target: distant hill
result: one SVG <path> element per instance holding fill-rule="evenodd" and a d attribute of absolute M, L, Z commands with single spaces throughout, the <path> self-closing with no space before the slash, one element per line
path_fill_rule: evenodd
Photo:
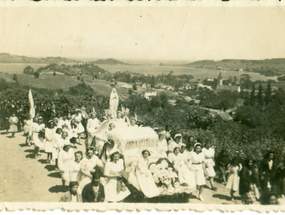
<path fill-rule="evenodd" d="M 276 75 L 285 74 L 285 58 L 272 58 L 274 59 L 254 60 L 232 59 L 225 59 L 220 61 L 208 60 L 195 61 L 195 62 L 183 65 L 186 66 L 200 68 L 205 68 L 221 70 L 247 71 L 256 72 L 257 72 L 264 75 L 271 76 Z"/>
<path fill-rule="evenodd" d="M 75 65 L 55 64 L 53 62 L 53 64 L 46 65 L 48 66 L 38 68 L 37 70 L 39 73 L 50 72 L 62 73 L 69 76 L 77 76 L 81 74 L 84 74 L 92 76 L 99 76 L 110 75 L 110 73 L 106 70 L 101 68 L 96 65 L 92 64 L 86 64 L 88 63 Z"/>
<path fill-rule="evenodd" d="M 11 55 L 7 53 L 0 53 L 0 63 L 76 63 L 80 61 L 78 61 L 66 58 L 58 57 L 50 57 L 40 58 L 30 57 L 15 55 Z"/>
<path fill-rule="evenodd" d="M 118 60 L 111 58 L 107 58 L 109 59 L 99 59 L 95 61 L 93 61 L 90 63 L 97 64 L 101 64 L 116 65 L 120 65 L 118 64 L 123 65 L 131 65 L 129 64 Z"/>

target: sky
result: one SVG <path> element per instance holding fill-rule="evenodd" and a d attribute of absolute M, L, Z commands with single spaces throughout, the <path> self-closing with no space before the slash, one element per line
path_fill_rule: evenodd
<path fill-rule="evenodd" d="M 0 7 L 0 52 L 6 52 L 11 54 L 40 57 L 53 56 L 87 58 L 163 59 L 168 60 L 196 60 L 211 59 L 215 60 L 226 59 L 252 59 L 285 58 L 285 15 L 284 8 L 276 7 L 225 7 L 179 6 L 168 7 L 158 6 L 135 6 L 131 7 L 123 6 L 93 6 L 71 7 Z"/>

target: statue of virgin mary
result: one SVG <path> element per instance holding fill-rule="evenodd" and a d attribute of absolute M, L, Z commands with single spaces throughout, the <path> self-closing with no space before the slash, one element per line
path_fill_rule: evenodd
<path fill-rule="evenodd" d="M 110 96 L 110 102 L 109 107 L 111 114 L 112 118 L 116 118 L 117 116 L 117 111 L 119 103 L 119 97 L 117 93 L 115 88 L 113 88 L 111 93 Z"/>

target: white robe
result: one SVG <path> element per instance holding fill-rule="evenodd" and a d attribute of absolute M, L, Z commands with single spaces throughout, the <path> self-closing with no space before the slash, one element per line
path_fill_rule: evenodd
<path fill-rule="evenodd" d="M 140 158 L 138 162 L 137 168 L 136 172 L 137 178 L 138 183 L 141 190 L 147 198 L 151 198 L 159 195 L 160 193 L 154 181 L 153 177 L 151 173 L 148 169 L 148 165 L 149 165 L 148 159 Z"/>
<path fill-rule="evenodd" d="M 117 93 L 115 88 L 114 87 L 110 95 L 110 101 L 109 108 L 111 112 L 112 118 L 116 118 L 117 116 L 117 111 L 119 103 L 119 97 Z"/>

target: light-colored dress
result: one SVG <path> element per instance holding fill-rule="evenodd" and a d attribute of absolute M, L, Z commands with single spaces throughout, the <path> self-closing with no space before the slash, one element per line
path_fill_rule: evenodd
<path fill-rule="evenodd" d="M 24 120 L 24 124 L 23 131 L 24 129 L 24 134 L 29 134 L 29 133 L 32 128 L 33 121 L 30 119 L 26 120 Z"/>
<path fill-rule="evenodd" d="M 59 158 L 58 157 L 58 154 L 59 152 L 62 148 L 63 147 L 61 139 L 63 139 L 60 137 L 62 136 L 56 133 L 54 134 L 53 143 L 52 141 L 53 145 L 52 158 L 55 159 Z"/>
<path fill-rule="evenodd" d="M 204 165 L 201 163 L 205 162 L 205 158 L 203 153 L 202 152 L 198 154 L 194 151 L 190 153 L 190 157 L 191 163 L 190 170 L 194 173 L 196 181 L 196 184 L 200 186 L 203 185 L 207 184 L 206 183 L 203 167 L 202 165 Z"/>
<path fill-rule="evenodd" d="M 205 157 L 205 160 L 206 168 L 205 172 L 208 177 L 214 177 L 216 174 L 214 170 L 215 163 L 213 159 L 214 159 L 215 151 L 213 148 L 208 148 L 210 149 L 203 148 L 202 151 Z"/>
<path fill-rule="evenodd" d="M 74 115 L 75 123 L 76 121 L 76 127 L 77 125 L 76 130 L 77 134 L 79 134 L 85 131 L 85 130 L 81 122 L 82 120 L 82 115 L 80 112 L 78 115 Z"/>
<path fill-rule="evenodd" d="M 105 192 L 105 200 L 111 202 L 118 202 L 123 200 L 128 196 L 130 195 L 130 191 L 125 187 L 125 188 L 124 192 L 123 190 L 118 191 L 117 189 L 118 183 L 118 179 L 116 178 L 107 178 L 106 183 L 104 188 Z M 124 170 L 124 164 L 122 159 L 116 162 L 118 163 L 111 162 L 107 162 L 104 173 L 106 175 L 113 176 L 117 176 L 119 173 L 120 172 Z"/>
<path fill-rule="evenodd" d="M 239 165 L 231 166 L 229 167 L 230 173 L 228 177 L 227 184 L 226 183 L 226 188 L 230 189 L 234 191 L 238 191 L 239 189 L 239 177 L 238 173 L 239 173 L 242 167 L 241 164 Z"/>
<path fill-rule="evenodd" d="M 175 141 L 171 140 L 170 140 L 168 145 L 168 149 L 169 153 L 173 153 L 173 151 L 175 147 L 179 147 L 179 146 Z"/>
<path fill-rule="evenodd" d="M 81 178 L 81 170 L 80 172 L 81 166 L 81 161 L 78 162 L 78 163 L 74 161 L 72 161 L 71 163 L 70 161 L 69 173 L 70 171 L 69 175 L 70 173 L 69 177 L 70 175 L 70 181 L 75 181 L 80 182 Z"/>
<path fill-rule="evenodd" d="M 137 179 L 139 186 L 141 190 L 147 198 L 151 198 L 159 195 L 160 193 L 155 183 L 152 175 L 148 168 L 149 163 L 149 159 L 139 158 L 136 173 Z"/>
<path fill-rule="evenodd" d="M 45 152 L 48 153 L 52 153 L 53 151 L 53 144 L 55 133 L 55 129 L 46 128 L 45 131 L 45 139 L 46 137 L 45 146 Z"/>
<path fill-rule="evenodd" d="M 166 153 L 168 149 L 167 142 L 164 138 L 163 140 L 158 140 L 157 144 L 157 148 L 160 156 L 163 157 L 167 157 Z"/>
<path fill-rule="evenodd" d="M 58 167 L 61 173 L 62 179 L 66 181 L 69 181 L 70 179 L 69 172 L 70 164 L 74 159 L 74 151 L 71 149 L 69 149 L 68 152 L 61 150 L 58 155 Z"/>
<path fill-rule="evenodd" d="M 94 131 L 95 133 L 100 124 L 100 121 L 96 118 L 92 119 L 91 117 L 90 119 L 88 119 L 86 128 L 89 133 L 93 135 Z"/>
<path fill-rule="evenodd" d="M 45 142 L 45 140 L 41 138 L 39 138 L 39 133 L 40 131 L 45 129 L 45 124 L 40 124 L 40 125 L 37 123 L 33 123 L 32 128 L 32 138 L 36 147 L 39 147 L 40 150 L 44 150 Z"/>
<path fill-rule="evenodd" d="M 19 120 L 18 119 L 15 115 L 15 117 L 11 116 L 10 118 L 9 116 L 9 121 L 10 125 L 9 132 L 13 132 L 12 133 L 19 131 L 18 130 L 17 124 Z"/>
<path fill-rule="evenodd" d="M 168 156 L 168 160 L 172 163 L 175 169 L 178 173 L 178 176 L 179 182 L 181 185 L 185 183 L 189 186 L 189 187 L 194 188 L 196 187 L 196 183 L 194 173 L 188 169 L 187 165 L 187 160 L 184 160 L 187 158 L 180 153 L 179 152 L 176 156 L 174 153 L 170 153 Z"/>
<path fill-rule="evenodd" d="M 83 158 L 81 162 L 80 169 L 81 179 L 79 183 L 79 187 L 78 190 L 83 190 L 84 186 L 92 181 L 91 170 L 95 170 L 93 169 L 97 166 L 103 167 L 103 164 L 101 160 L 95 155 L 92 155 L 94 156 L 90 159 L 86 158 Z M 85 174 L 86 173 L 88 174 Z"/>

